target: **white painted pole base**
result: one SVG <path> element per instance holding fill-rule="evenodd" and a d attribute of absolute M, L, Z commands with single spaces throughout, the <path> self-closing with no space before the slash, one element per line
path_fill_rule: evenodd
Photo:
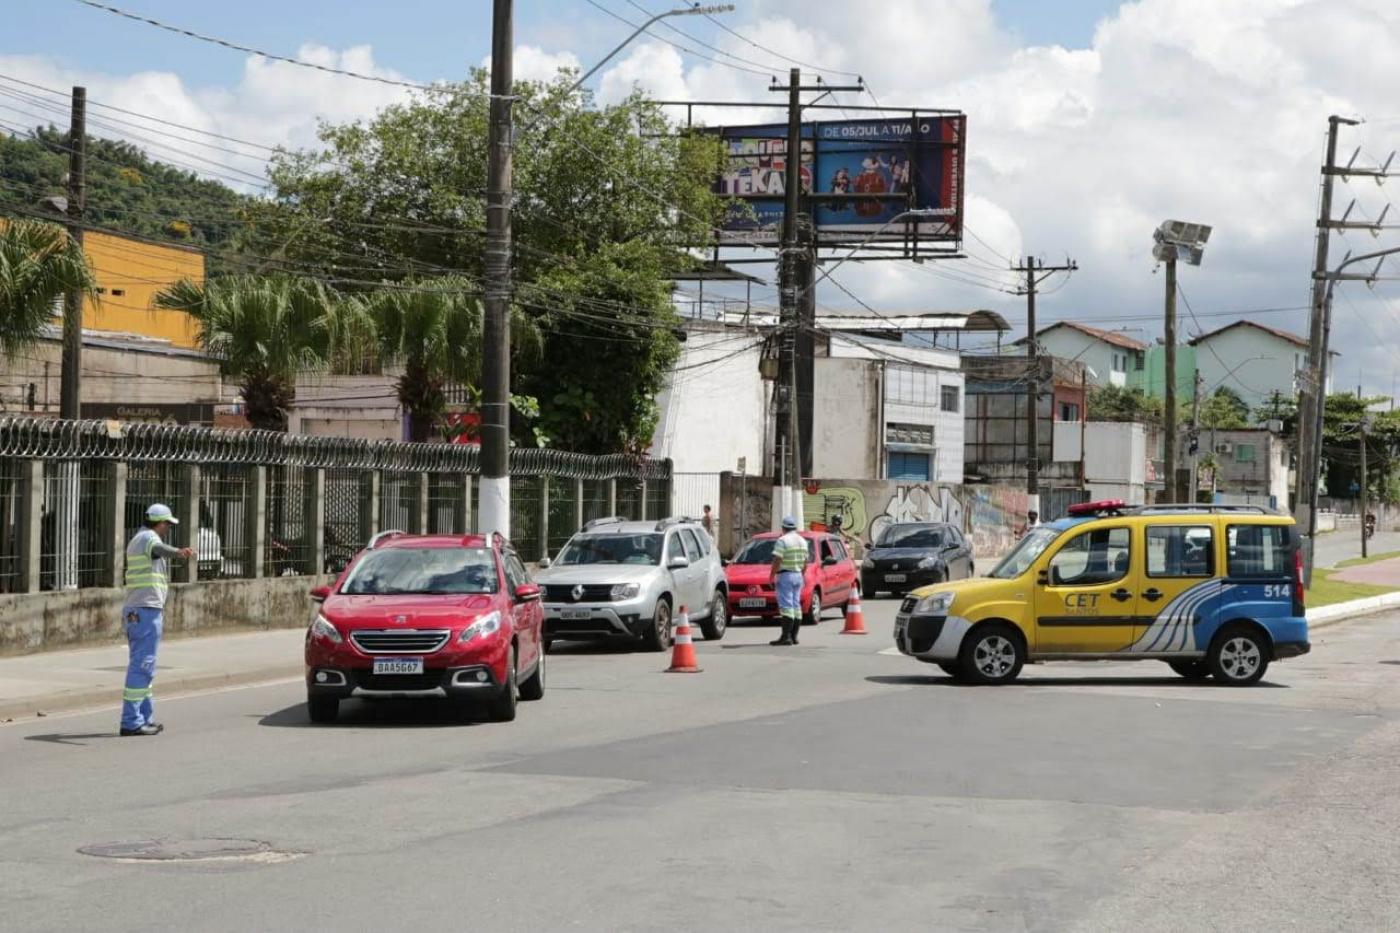
<path fill-rule="evenodd" d="M 802 488 L 790 488 L 790 495 L 789 512 L 796 520 L 798 529 L 804 529 L 808 526 L 805 517 L 805 498 Z"/>
<path fill-rule="evenodd" d="M 780 531 L 782 519 L 787 513 L 787 488 L 782 486 L 772 486 L 771 531 Z"/>
<path fill-rule="evenodd" d="M 478 527 L 481 533 L 488 536 L 498 531 L 505 539 L 510 539 L 510 485 L 508 477 L 488 477 L 482 476 L 479 480 L 479 518 Z"/>

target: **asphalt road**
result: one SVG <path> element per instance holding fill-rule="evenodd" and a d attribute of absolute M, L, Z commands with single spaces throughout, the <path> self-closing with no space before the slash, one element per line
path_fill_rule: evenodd
<path fill-rule="evenodd" d="M 894 603 L 867 601 L 871 636 L 843 637 L 833 616 L 794 649 L 769 648 L 773 627 L 735 627 L 721 644 L 699 644 L 704 674 L 666 675 L 662 655 L 564 647 L 551 657 L 547 695 L 511 724 L 461 722 L 435 706 L 352 706 L 341 726 L 309 727 L 295 682 L 162 700 L 166 734 L 154 739 L 116 739 L 114 710 L 57 716 L 0 728 L 0 930 L 486 929 L 491 930 L 1379 930 L 1400 928 L 1400 688 L 1400 615 L 1379 616 L 1314 633 L 1314 654 L 1272 667 L 1265 685 L 1247 690 L 1188 685 L 1156 662 L 1028 667 L 1021 684 L 1003 688 L 956 687 L 935 668 L 887 653 Z M 131 862 L 78 854 L 90 844 L 214 838 L 260 840 L 274 851 L 219 861 Z"/>
<path fill-rule="evenodd" d="M 1315 559 L 1318 567 L 1332 567 L 1344 560 L 1361 557 L 1361 545 L 1358 526 L 1354 525 L 1345 525 L 1339 531 L 1318 536 Z M 1368 553 L 1372 555 L 1400 551 L 1400 532 L 1378 531 L 1368 542 Z"/>

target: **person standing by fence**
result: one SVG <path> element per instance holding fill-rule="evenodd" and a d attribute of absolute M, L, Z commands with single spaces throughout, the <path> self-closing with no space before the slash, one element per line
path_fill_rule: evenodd
<path fill-rule="evenodd" d="M 124 686 L 120 732 L 121 736 L 149 736 L 159 734 L 164 727 L 152 721 L 153 710 L 151 685 L 155 674 L 157 655 L 163 631 L 163 611 L 168 591 L 168 560 L 173 557 L 188 559 L 195 554 L 191 547 L 177 548 L 166 544 L 164 540 L 171 526 L 179 523 L 168 506 L 158 503 L 150 506 L 146 513 L 144 527 L 133 536 L 125 552 L 125 599 L 123 607 L 123 623 L 129 647 L 129 660 Z"/>
<path fill-rule="evenodd" d="M 804 580 L 804 571 L 809 558 L 807 542 L 797 531 L 796 518 L 789 516 L 782 519 L 783 535 L 775 542 L 771 569 L 782 626 L 782 636 L 769 644 L 777 646 L 797 645 L 802 620 L 801 598 Z"/>

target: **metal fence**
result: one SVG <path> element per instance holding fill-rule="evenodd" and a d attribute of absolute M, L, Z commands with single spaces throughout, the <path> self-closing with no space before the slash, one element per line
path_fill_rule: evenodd
<path fill-rule="evenodd" d="M 177 566 L 176 581 L 249 578 L 339 571 L 379 529 L 459 535 L 477 530 L 479 450 L 471 446 L 382 442 L 111 422 L 0 418 L 0 592 L 26 592 L 120 585 L 124 544 L 142 526 L 149 503 L 165 502 L 180 520 L 167 539 L 173 546 L 194 546 L 198 559 Z M 622 456 L 591 456 L 553 450 L 515 449 L 510 454 L 512 532 L 522 557 L 531 561 L 555 551 L 584 521 L 625 503 L 631 516 L 660 518 L 669 513 L 671 464 Z"/>
<path fill-rule="evenodd" d="M 676 514 L 697 518 L 701 516 L 706 504 L 713 509 L 718 508 L 720 495 L 720 477 L 718 473 L 675 473 L 672 478 L 673 488 L 672 503 Z"/>

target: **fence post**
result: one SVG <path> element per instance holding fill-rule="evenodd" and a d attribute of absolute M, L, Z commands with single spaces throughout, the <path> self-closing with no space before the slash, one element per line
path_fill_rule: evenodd
<path fill-rule="evenodd" d="M 641 501 L 640 502 L 640 514 L 639 518 L 644 521 L 648 519 L 648 505 L 649 499 L 648 492 L 649 492 L 647 479 L 644 476 L 639 483 Z"/>
<path fill-rule="evenodd" d="M 379 531 L 380 473 L 376 470 L 366 471 L 361 480 L 360 519 L 360 528 L 363 539 L 367 542 Z"/>
<path fill-rule="evenodd" d="M 244 576 L 251 578 L 262 578 L 264 574 L 264 566 L 266 555 L 267 468 L 263 465 L 256 465 L 249 469 L 248 484 L 249 500 L 247 506 L 245 519 L 246 523 L 245 538 L 247 542 L 247 560 L 251 563 Z"/>
<path fill-rule="evenodd" d="M 18 591 L 26 593 L 35 593 L 41 590 L 42 511 L 44 488 L 43 460 L 19 460 L 19 510 L 17 518 L 18 544 Z"/>
<path fill-rule="evenodd" d="M 177 517 L 186 531 L 184 537 L 186 545 L 195 549 L 194 559 L 173 562 L 173 575 L 176 582 L 187 583 L 194 583 L 198 581 L 198 567 L 200 556 L 200 507 L 201 475 L 200 466 L 193 464 L 185 464 L 181 472 L 180 481 L 180 513 Z"/>
<path fill-rule="evenodd" d="M 579 530 L 583 529 L 585 512 L 584 501 L 584 491 L 585 485 L 583 479 L 575 479 L 575 516 L 574 529 Z"/>
<path fill-rule="evenodd" d="M 101 539 L 106 545 L 102 570 L 101 585 L 108 587 L 122 587 L 124 583 L 125 521 L 125 506 L 128 465 L 123 461 L 110 461 L 105 466 L 107 486 L 110 492 L 107 511 L 102 517 Z"/>
<path fill-rule="evenodd" d="M 469 534 L 474 531 L 473 522 L 472 497 L 473 491 L 473 478 L 471 474 L 463 473 L 463 483 L 462 498 L 456 519 L 456 527 L 462 534 Z"/>
<path fill-rule="evenodd" d="M 321 575 L 326 571 L 324 530 L 325 524 L 326 474 L 324 468 L 307 468 L 303 486 L 306 498 L 303 509 L 303 536 L 308 544 L 307 556 L 308 566 L 303 570 L 312 575 Z"/>
<path fill-rule="evenodd" d="M 539 508 L 540 548 L 540 558 L 547 558 L 549 554 L 549 522 L 551 477 L 544 475 L 539 479 L 541 480 Z"/>
<path fill-rule="evenodd" d="M 615 477 L 608 479 L 608 503 L 607 516 L 616 516 L 618 513 L 617 480 Z"/>
<path fill-rule="evenodd" d="M 413 530 L 418 534 L 429 534 L 432 530 L 429 520 L 429 501 L 431 474 L 426 472 L 418 474 L 417 489 L 417 527 Z"/>

